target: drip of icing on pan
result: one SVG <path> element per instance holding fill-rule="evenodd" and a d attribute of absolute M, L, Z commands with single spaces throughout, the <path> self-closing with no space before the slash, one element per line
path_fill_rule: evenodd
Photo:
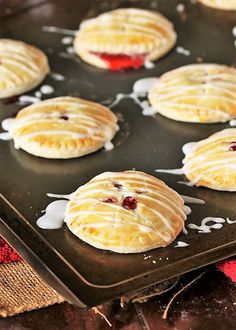
<path fill-rule="evenodd" d="M 149 102 L 145 100 L 143 102 L 141 99 L 146 97 L 148 92 L 158 79 L 155 77 L 150 77 L 146 78 L 143 78 L 136 81 L 133 85 L 132 92 L 127 94 L 119 93 L 117 94 L 115 99 L 110 106 L 110 108 L 112 108 L 117 105 L 124 99 L 130 98 L 131 99 L 138 105 L 139 105 L 142 110 L 143 115 L 151 116 L 155 114 L 156 111 L 150 106 Z"/>

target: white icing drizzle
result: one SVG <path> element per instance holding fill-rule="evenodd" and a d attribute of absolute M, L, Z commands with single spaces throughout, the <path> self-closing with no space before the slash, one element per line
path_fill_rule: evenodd
<path fill-rule="evenodd" d="M 192 209 L 188 206 L 184 205 L 184 211 L 187 216 L 191 214 L 192 213 Z"/>
<path fill-rule="evenodd" d="M 59 34 L 66 35 L 70 35 L 74 36 L 76 34 L 76 30 L 73 30 L 61 28 L 54 26 L 43 26 L 42 29 L 44 32 L 58 33 Z"/>
<path fill-rule="evenodd" d="M 2 132 L 4 133 L 0 133 L 0 140 L 7 141 L 12 139 L 12 138 L 8 132 Z"/>
<path fill-rule="evenodd" d="M 52 94 L 54 92 L 54 88 L 52 86 L 48 85 L 43 85 L 42 87 L 41 85 L 40 92 L 43 94 Z"/>
<path fill-rule="evenodd" d="M 191 158 L 189 160 L 188 155 L 195 151 L 195 149 L 198 145 L 202 143 L 207 143 L 204 141 L 202 142 L 190 142 L 185 144 L 182 148 L 183 153 L 187 156 L 182 161 L 184 165 L 182 168 L 176 169 L 156 169 L 155 172 L 166 173 L 177 175 L 183 175 L 183 174 L 187 175 L 191 170 L 198 171 L 200 174 L 190 181 L 178 181 L 179 184 L 185 185 L 191 187 L 197 185 L 202 178 L 206 165 L 210 168 L 211 171 L 216 171 L 224 166 L 228 166 L 226 167 L 231 170 L 236 170 L 236 167 L 234 163 L 235 155 L 229 151 L 228 150 L 228 155 L 225 150 L 227 157 L 227 161 L 222 156 L 222 159 L 209 161 L 207 158 L 207 152 Z M 218 138 L 229 138 L 229 133 L 233 129 L 226 129 L 218 133 Z M 206 142 L 210 143 L 216 139 L 217 140 L 214 134 L 213 136 L 208 138 Z M 236 124 L 236 120 L 230 122 L 232 126 L 232 124 Z M 202 168 L 203 172 L 200 172 Z"/>
<path fill-rule="evenodd" d="M 177 169 L 156 169 L 155 172 L 163 173 L 167 173 L 177 175 L 183 175 L 184 173 L 183 168 L 179 168 Z"/>
<path fill-rule="evenodd" d="M 176 52 L 179 54 L 181 54 L 185 56 L 190 56 L 191 54 L 191 52 L 183 47 L 182 46 L 178 46 L 176 49 Z"/>
<path fill-rule="evenodd" d="M 150 61 L 146 60 L 145 59 L 144 66 L 146 69 L 151 69 L 155 67 L 154 63 Z"/>
<path fill-rule="evenodd" d="M 67 205 L 68 201 L 66 200 L 57 200 L 52 202 L 47 206 L 45 214 L 38 219 L 36 223 L 38 227 L 42 228 L 43 229 L 58 229 L 62 227 L 64 222 L 66 205 Z"/>
<path fill-rule="evenodd" d="M 188 233 L 187 228 L 186 230 L 185 224 L 184 224 L 182 232 L 183 232 L 183 234 L 187 235 Z"/>
<path fill-rule="evenodd" d="M 74 52 L 74 48 L 71 46 L 66 48 L 66 52 L 71 55 L 72 55 L 76 52 Z"/>
<path fill-rule="evenodd" d="M 19 98 L 19 103 L 21 104 L 34 103 L 38 103 L 42 100 L 37 97 L 35 97 L 28 95 L 21 95 Z"/>
<path fill-rule="evenodd" d="M 35 93 L 35 97 L 39 99 L 41 99 L 42 95 L 43 94 L 39 91 L 36 91 Z"/>
<path fill-rule="evenodd" d="M 89 103 L 84 100 L 79 102 L 75 99 L 71 98 L 66 99 L 58 98 L 53 101 L 48 100 L 24 110 L 26 113 L 23 118 L 16 120 L 12 129 L 13 134 L 22 128 L 30 125 L 36 123 L 40 125 L 46 123 L 54 121 L 57 125 L 57 121 L 61 122 L 60 115 L 64 113 L 56 111 L 57 101 L 60 106 L 64 106 L 67 110 L 66 113 L 69 118 L 74 118 L 78 119 L 74 125 L 74 129 L 67 125 L 60 126 L 58 129 L 46 129 L 46 127 L 42 130 L 31 130 L 25 134 L 17 137 L 18 148 L 23 142 L 28 139 L 42 134 L 53 135 L 65 135 L 77 139 L 91 137 L 95 140 L 101 141 L 105 138 L 105 142 L 110 141 L 114 135 L 114 128 L 117 132 L 118 128 L 114 120 L 114 127 L 112 127 L 109 119 L 104 116 L 102 112 L 102 107 L 95 104 L 92 106 L 93 110 L 93 116 L 89 113 L 86 112 Z M 103 136 L 96 134 L 101 131 L 101 126 L 103 126 Z M 54 111 L 48 112 L 46 107 L 55 109 Z M 79 133 L 81 129 L 83 132 Z"/>
<path fill-rule="evenodd" d="M 10 130 L 14 121 L 14 118 L 7 118 L 3 120 L 1 124 L 2 128 L 4 128 L 2 129 L 6 131 L 10 131 Z"/>
<path fill-rule="evenodd" d="M 179 181 L 176 183 L 184 185 L 191 187 L 192 187 L 198 183 L 201 178 L 200 176 L 198 177 L 193 180 L 188 182 L 183 181 Z"/>
<path fill-rule="evenodd" d="M 10 90 L 14 90 L 18 95 L 21 90 L 28 86 L 31 80 L 34 81 L 38 79 L 38 75 L 42 76 L 47 73 L 47 66 L 46 59 L 42 54 L 41 57 L 42 65 L 39 65 L 38 60 L 37 61 L 39 55 L 37 50 L 25 45 L 21 42 L 12 40 L 1 45 L 0 54 L 1 61 L 0 70 L 0 78 L 1 84 L 4 88 L 2 96 L 7 96 L 4 91 Z"/>
<path fill-rule="evenodd" d="M 232 33 L 235 38 L 236 36 L 236 26 L 234 26 L 233 30 L 232 28 Z"/>
<path fill-rule="evenodd" d="M 110 141 L 109 141 L 105 143 L 104 147 L 106 151 L 110 151 L 110 150 L 114 149 L 114 144 Z"/>
<path fill-rule="evenodd" d="M 62 199 L 62 198 L 67 199 L 69 200 L 72 196 L 74 192 L 73 192 L 69 194 L 61 194 L 47 193 L 46 195 L 49 197 L 53 198 L 57 198 Z"/>
<path fill-rule="evenodd" d="M 177 5 L 176 8 L 177 12 L 181 13 L 184 12 L 185 8 L 185 5 L 181 3 Z"/>
<path fill-rule="evenodd" d="M 226 222 L 229 224 L 235 224 L 236 222 L 236 220 L 231 220 L 228 218 L 226 218 Z"/>
<path fill-rule="evenodd" d="M 174 248 L 181 248 L 189 246 L 190 244 L 187 243 L 182 241 L 177 241 L 177 245 L 174 246 Z"/>
<path fill-rule="evenodd" d="M 12 139 L 11 135 L 10 135 L 9 131 L 13 123 L 14 119 L 15 118 L 7 118 L 2 121 L 1 125 L 3 129 L 4 130 L 8 132 L 6 132 L 0 133 L 0 140 L 7 141 Z"/>
<path fill-rule="evenodd" d="M 70 45 L 72 43 L 73 39 L 73 37 L 68 36 L 64 36 L 66 37 L 63 37 L 61 41 L 62 43 L 62 44 L 66 45 Z"/>
<path fill-rule="evenodd" d="M 135 82 L 133 85 L 133 92 L 138 94 L 141 93 L 148 93 L 149 91 L 158 80 L 156 77 L 150 77 L 146 78 L 143 78 L 136 81 Z"/>
<path fill-rule="evenodd" d="M 158 79 L 154 77 L 150 77 L 146 78 L 143 78 L 136 81 L 133 85 L 132 92 L 128 94 L 125 94 L 121 93 L 117 94 L 115 99 L 109 107 L 112 108 L 118 104 L 124 99 L 128 98 L 132 99 L 135 103 L 139 105 L 142 110 L 142 114 L 146 116 L 151 116 L 155 114 L 156 112 L 150 105 L 148 101 L 142 101 L 140 98 L 146 97 L 148 92 Z"/>
<path fill-rule="evenodd" d="M 236 119 L 232 119 L 231 121 L 230 119 L 229 125 L 232 126 L 236 126 Z"/>
<path fill-rule="evenodd" d="M 202 205 L 206 203 L 205 202 L 204 200 L 192 197 L 191 196 L 181 195 L 182 199 L 183 198 L 185 203 L 194 204 L 198 204 Z"/>
<path fill-rule="evenodd" d="M 118 226 L 124 226 L 132 224 L 138 226 L 141 231 L 150 231 L 161 237 L 166 241 L 170 240 L 170 236 L 160 231 L 154 230 L 152 224 L 143 219 L 142 214 L 139 214 L 134 211 L 130 212 L 124 210 L 121 212 L 126 212 L 126 217 L 120 217 L 118 211 L 120 210 L 122 201 L 125 197 L 130 196 L 138 198 L 140 207 L 144 207 L 150 212 L 157 216 L 157 217 L 169 231 L 173 231 L 170 220 L 167 216 L 162 214 L 158 209 L 158 207 L 149 207 L 145 200 L 149 200 L 157 205 L 159 204 L 161 208 L 165 208 L 169 215 L 179 213 L 183 219 L 183 225 L 186 217 L 180 205 L 173 201 L 172 191 L 171 193 L 166 186 L 161 184 L 159 188 L 155 187 L 154 189 L 151 182 L 149 182 L 149 178 L 143 178 L 143 176 L 138 173 L 132 174 L 132 177 L 128 177 L 124 174 L 119 174 L 110 172 L 106 172 L 97 176 L 86 185 L 79 188 L 71 200 L 79 206 L 81 206 L 88 201 L 94 205 L 98 205 L 104 202 L 93 196 L 104 195 L 104 189 L 100 187 L 102 181 L 104 185 L 116 182 L 122 183 L 122 187 L 118 189 L 114 187 L 106 191 L 106 195 L 103 196 L 103 199 L 111 196 L 117 199 L 118 204 L 114 203 L 109 203 L 109 209 L 104 212 L 93 209 L 87 211 L 83 210 L 83 207 L 74 211 L 72 206 L 67 210 L 66 217 L 66 222 L 79 218 L 80 222 L 79 228 L 81 229 L 81 226 L 94 226 L 94 223 L 83 223 L 83 217 L 94 213 L 99 217 L 101 217 L 101 221 L 96 221 L 95 226 L 106 226 L 110 224 Z M 136 194 L 136 190 L 141 188 L 134 186 L 139 178 L 144 182 L 143 190 L 150 192 L 150 195 L 144 194 Z M 125 185 L 123 179 L 123 175 L 125 175 Z M 131 191 L 130 187 L 134 185 Z M 160 195 L 161 199 L 158 198 Z"/>
<path fill-rule="evenodd" d="M 188 224 L 188 228 L 198 230 L 198 233 L 210 233 L 212 229 L 220 229 L 223 227 L 223 223 L 227 222 L 226 221 L 226 220 L 222 218 L 210 217 L 206 217 L 201 221 L 201 225 L 199 226 L 195 224 L 192 223 Z M 207 224 L 210 222 L 214 222 L 214 224 L 212 225 Z"/>
<path fill-rule="evenodd" d="M 183 153 L 186 155 L 193 151 L 197 143 L 198 142 L 188 142 L 190 143 L 186 143 L 182 148 Z"/>
<path fill-rule="evenodd" d="M 50 75 L 54 80 L 59 81 L 64 81 L 65 80 L 65 76 L 59 73 L 53 72 L 51 72 Z"/>

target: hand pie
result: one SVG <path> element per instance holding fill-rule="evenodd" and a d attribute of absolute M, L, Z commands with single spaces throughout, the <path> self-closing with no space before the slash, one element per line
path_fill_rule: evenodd
<path fill-rule="evenodd" d="M 136 69 L 148 62 L 157 60 L 168 52 L 172 48 L 176 41 L 176 35 L 172 23 L 159 13 L 146 10 L 131 8 L 125 9 L 117 9 L 102 14 L 95 18 L 84 21 L 81 25 L 74 42 L 75 52 L 86 62 L 90 64 L 101 68 L 115 71 L 125 69 L 132 68 Z"/>
<path fill-rule="evenodd" d="M 211 7 L 224 10 L 236 10 L 236 0 L 199 0 L 199 2 L 200 2 L 210 7 Z"/>
<path fill-rule="evenodd" d="M 69 229 L 80 239 L 97 248 L 122 253 L 137 253 L 147 251 L 159 247 L 164 247 L 172 243 L 178 234 L 182 231 L 186 217 L 184 210 L 184 202 L 181 196 L 160 180 L 143 172 L 133 171 L 127 171 L 123 172 L 106 172 L 96 176 L 86 184 L 80 187 L 73 195 L 67 206 L 65 220 Z"/>
<path fill-rule="evenodd" d="M 49 71 L 48 61 L 46 55 L 42 51 L 37 48 L 20 41 L 13 40 L 7 39 L 0 39 L 0 99 L 10 97 L 21 94 L 34 88 L 42 82 L 46 75 Z"/>
<path fill-rule="evenodd" d="M 17 115 L 10 130 L 10 135 L 13 137 L 16 148 L 20 148 L 33 155 L 48 158 L 58 158 L 58 159 L 79 157 L 93 152 L 103 147 L 106 143 L 111 141 L 118 129 L 116 116 L 106 107 L 96 103 L 73 97 L 58 97 L 41 102 L 27 107 L 20 111 Z"/>
<path fill-rule="evenodd" d="M 168 72 L 161 76 L 149 93 L 149 100 L 155 111 L 167 117 L 175 120 L 184 122 L 209 123 L 226 122 L 236 117 L 236 69 L 227 66 L 214 64 L 191 64 Z"/>
<path fill-rule="evenodd" d="M 236 191 L 236 128 L 229 128 L 216 133 L 212 135 L 208 138 L 197 143 L 192 148 L 183 161 L 184 165 L 183 170 L 186 176 L 191 183 L 197 186 L 204 186 L 215 190 L 228 191 Z"/>

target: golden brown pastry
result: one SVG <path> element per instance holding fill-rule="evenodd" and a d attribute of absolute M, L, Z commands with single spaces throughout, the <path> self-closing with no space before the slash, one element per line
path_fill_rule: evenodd
<path fill-rule="evenodd" d="M 161 76 L 149 93 L 149 100 L 154 110 L 162 115 L 175 120 L 186 122 L 207 123 L 226 122 L 236 117 L 236 69 L 228 66 L 215 64 L 193 64 L 184 66 L 166 73 Z"/>
<path fill-rule="evenodd" d="M 49 71 L 48 61 L 46 55 L 42 51 L 35 47 L 27 44 L 23 42 L 14 40 L 6 39 L 0 39 L 0 99 L 9 97 L 21 94 L 32 89 L 41 83 Z"/>
<path fill-rule="evenodd" d="M 106 107 L 96 103 L 73 97 L 58 97 L 41 102 L 27 107 L 21 110 L 17 115 L 10 130 L 10 135 L 13 137 L 16 148 L 20 148 L 33 155 L 48 158 L 73 158 L 82 156 L 93 152 L 101 148 L 111 141 L 118 129 L 116 116 Z"/>
<path fill-rule="evenodd" d="M 203 4 L 208 6 L 211 7 L 218 9 L 227 10 L 236 10 L 236 0 L 199 0 L 199 2 L 203 3 Z"/>
<path fill-rule="evenodd" d="M 142 172 L 134 171 L 126 171 L 124 172 L 106 172 L 96 176 L 86 184 L 80 187 L 72 196 L 67 206 L 65 220 L 69 229 L 80 239 L 97 248 L 122 253 L 135 253 L 147 251 L 159 247 L 164 247 L 172 243 L 183 228 L 186 217 L 184 210 L 184 202 L 181 196 L 169 187 L 162 181 L 152 176 Z"/>
<path fill-rule="evenodd" d="M 176 41 L 176 35 L 172 23 L 159 13 L 141 9 L 130 8 L 113 10 L 102 14 L 95 18 L 84 21 L 81 25 L 74 42 L 75 51 L 85 62 L 104 69 L 117 70 L 132 68 L 140 68 L 145 62 L 154 61 L 158 59 L 164 55 L 172 48 Z"/>
<path fill-rule="evenodd" d="M 184 163 L 183 172 L 191 183 L 197 186 L 204 186 L 215 190 L 228 191 L 236 191 L 236 128 L 229 128 L 216 133 L 212 135 L 208 138 L 197 143 L 193 147 L 187 154 L 183 162 Z"/>

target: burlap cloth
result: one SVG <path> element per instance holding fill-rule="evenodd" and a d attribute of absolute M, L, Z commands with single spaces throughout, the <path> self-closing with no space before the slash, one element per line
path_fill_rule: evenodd
<path fill-rule="evenodd" d="M 54 304 L 63 302 L 65 300 L 59 295 L 40 278 L 25 261 L 18 261 L 7 264 L 0 264 L 0 317 L 12 316 L 24 312 L 49 306 Z"/>

